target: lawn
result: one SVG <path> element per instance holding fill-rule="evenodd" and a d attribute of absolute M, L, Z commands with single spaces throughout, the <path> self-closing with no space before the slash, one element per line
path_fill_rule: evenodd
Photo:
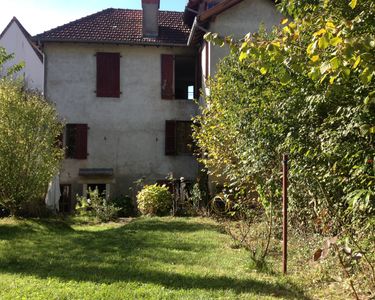
<path fill-rule="evenodd" d="M 140 218 L 127 223 L 115 223 L 104 225 L 77 225 L 57 220 L 17 220 L 9 219 L 0 219 L 0 299 L 219 299 L 308 299 L 298 288 L 285 277 L 275 274 L 257 272 L 250 267 L 248 253 L 242 249 L 233 249 L 230 239 L 213 220 L 201 218 Z"/>

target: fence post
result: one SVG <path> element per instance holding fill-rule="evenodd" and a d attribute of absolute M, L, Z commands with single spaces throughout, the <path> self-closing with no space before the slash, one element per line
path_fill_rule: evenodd
<path fill-rule="evenodd" d="M 287 274 L 287 243 L 288 239 L 287 226 L 287 221 L 288 199 L 287 191 L 288 185 L 288 155 L 284 153 L 283 158 L 283 178 L 282 182 L 283 186 L 282 191 L 283 189 L 283 275 Z"/>

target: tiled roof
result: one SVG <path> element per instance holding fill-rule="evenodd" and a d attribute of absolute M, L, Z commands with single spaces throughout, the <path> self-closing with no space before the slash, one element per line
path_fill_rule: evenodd
<path fill-rule="evenodd" d="M 110 8 L 99 12 L 58 27 L 35 36 L 33 39 L 42 42 L 54 41 L 59 42 L 92 42 L 126 44 L 159 45 L 186 45 L 189 34 L 189 28 L 183 22 L 183 12 L 159 11 L 159 36 L 155 38 L 143 37 L 142 30 L 142 10 L 116 9 Z"/>

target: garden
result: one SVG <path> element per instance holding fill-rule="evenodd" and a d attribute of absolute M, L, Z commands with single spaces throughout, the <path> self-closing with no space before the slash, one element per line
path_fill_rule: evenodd
<path fill-rule="evenodd" d="M 246 35 L 240 42 L 214 33 L 206 34 L 205 39 L 216 46 L 230 48 L 230 54 L 221 61 L 216 76 L 207 80 L 207 94 L 199 116 L 194 119 L 193 133 L 197 157 L 205 170 L 198 182 L 187 189 L 182 204 L 177 202 L 169 187 L 162 185 L 143 185 L 137 196 L 137 208 L 127 199 L 107 199 L 95 190 L 78 199 L 75 216 L 54 216 L 47 218 L 23 218 L 44 214 L 41 201 L 46 184 L 58 170 L 63 153 L 58 141 L 62 126 L 53 107 L 40 95 L 24 90 L 21 84 L 5 78 L 0 83 L 0 213 L 13 215 L 0 219 L 0 299 L 122 299 L 127 298 L 174 299 L 375 299 L 375 95 L 375 3 L 371 0 L 353 0 L 313 1 L 281 0 L 277 5 L 285 17 L 280 26 L 269 32 L 260 27 L 259 32 Z M 281 159 L 283 154 L 289 154 L 289 232 L 288 273 L 282 275 L 282 186 Z M 215 193 L 210 195 L 207 186 L 207 177 L 216 184 Z M 0 50 L 0 65 L 10 57 Z M 20 66 L 15 66 L 9 73 L 19 70 Z"/>

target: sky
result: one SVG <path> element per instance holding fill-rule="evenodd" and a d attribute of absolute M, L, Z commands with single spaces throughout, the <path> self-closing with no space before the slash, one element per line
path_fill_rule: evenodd
<path fill-rule="evenodd" d="M 28 32 L 32 35 L 40 33 L 83 17 L 107 8 L 118 8 L 141 9 L 141 0 L 3 0 L 1 4 L 0 15 L 0 34 L 14 16 L 18 19 Z M 160 9 L 165 10 L 183 11 L 188 0 L 161 0 Z"/>

